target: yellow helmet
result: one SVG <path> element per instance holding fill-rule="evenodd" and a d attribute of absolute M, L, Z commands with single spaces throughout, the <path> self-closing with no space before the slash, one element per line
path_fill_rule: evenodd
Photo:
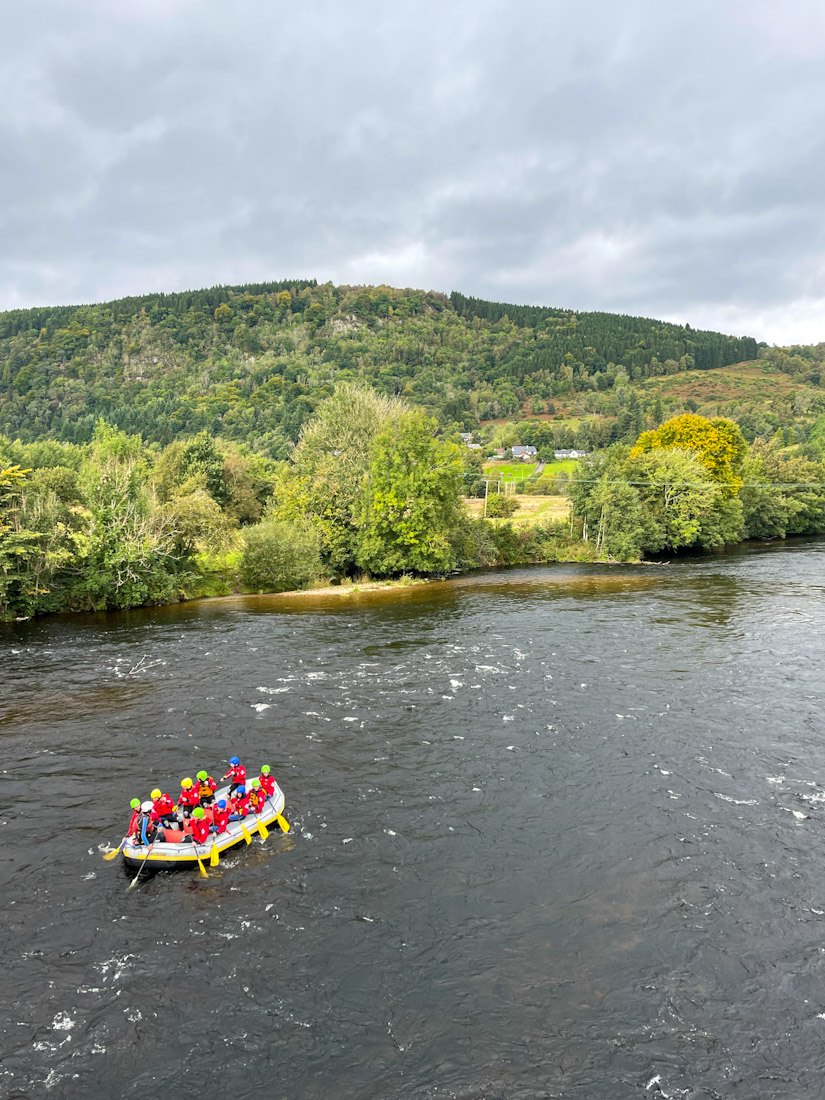
<path fill-rule="evenodd" d="M 190 789 L 193 785 L 193 780 L 188 777 L 181 780 L 181 787 L 185 789 Z"/>
<path fill-rule="evenodd" d="M 160 798 L 162 793 L 160 789 L 156 788 L 150 792 L 150 798 L 154 800 Z"/>

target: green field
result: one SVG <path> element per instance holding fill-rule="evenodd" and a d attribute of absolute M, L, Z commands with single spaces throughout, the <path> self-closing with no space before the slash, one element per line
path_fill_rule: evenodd
<path fill-rule="evenodd" d="M 563 460 L 555 460 L 546 464 L 540 478 L 553 478 L 557 476 L 561 473 L 565 473 L 569 477 L 577 468 L 579 464 L 579 460 L 575 459 L 565 459 Z"/>
<path fill-rule="evenodd" d="M 536 478 L 536 465 L 532 463 L 487 463 L 484 468 L 484 476 L 488 478 L 496 478 L 508 483 Z M 563 472 L 569 476 L 578 467 L 578 460 L 571 459 L 551 461 L 546 464 L 539 478 L 554 478 Z"/>
<path fill-rule="evenodd" d="M 484 477 L 496 478 L 506 482 L 525 480 L 535 477 L 535 465 L 531 463 L 491 463 L 484 466 Z"/>

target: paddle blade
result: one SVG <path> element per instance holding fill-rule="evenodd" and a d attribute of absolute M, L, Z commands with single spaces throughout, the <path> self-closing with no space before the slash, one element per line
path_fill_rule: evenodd
<path fill-rule="evenodd" d="M 208 878 L 208 874 L 203 864 L 202 860 L 200 856 L 197 856 L 200 873 L 202 877 Z"/>
<path fill-rule="evenodd" d="M 285 834 L 289 832 L 290 826 L 288 822 L 282 814 L 278 814 L 276 819 L 281 829 Z"/>
<path fill-rule="evenodd" d="M 151 853 L 154 844 L 150 844 L 139 868 L 137 873 L 127 889 L 130 890 L 136 885 L 142 873 Z"/>
<path fill-rule="evenodd" d="M 259 822 L 259 831 L 261 836 L 264 840 L 269 836 L 269 831 L 263 822 Z"/>
<path fill-rule="evenodd" d="M 103 858 L 108 861 L 113 860 L 121 851 L 128 838 L 129 837 L 124 837 L 121 841 L 117 848 L 111 852 L 105 854 Z"/>
<path fill-rule="evenodd" d="M 211 853 L 210 860 L 210 866 L 215 867 L 219 865 L 219 853 L 217 847 L 213 846 Z"/>
<path fill-rule="evenodd" d="M 244 838 L 247 844 L 247 845 L 251 844 L 251 836 L 243 824 L 241 823 L 240 827 Z"/>

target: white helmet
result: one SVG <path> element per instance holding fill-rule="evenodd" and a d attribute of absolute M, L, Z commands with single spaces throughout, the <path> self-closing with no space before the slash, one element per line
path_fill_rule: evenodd
<path fill-rule="evenodd" d="M 145 813 L 147 813 L 151 811 L 153 807 L 153 803 L 149 800 L 142 802 L 140 809 Z"/>

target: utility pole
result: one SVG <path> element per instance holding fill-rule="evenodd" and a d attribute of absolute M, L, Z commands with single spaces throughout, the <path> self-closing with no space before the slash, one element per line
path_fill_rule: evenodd
<path fill-rule="evenodd" d="M 483 518 L 486 518 L 487 512 L 487 503 L 489 488 L 489 480 L 485 480 L 485 490 L 484 507 Z"/>

